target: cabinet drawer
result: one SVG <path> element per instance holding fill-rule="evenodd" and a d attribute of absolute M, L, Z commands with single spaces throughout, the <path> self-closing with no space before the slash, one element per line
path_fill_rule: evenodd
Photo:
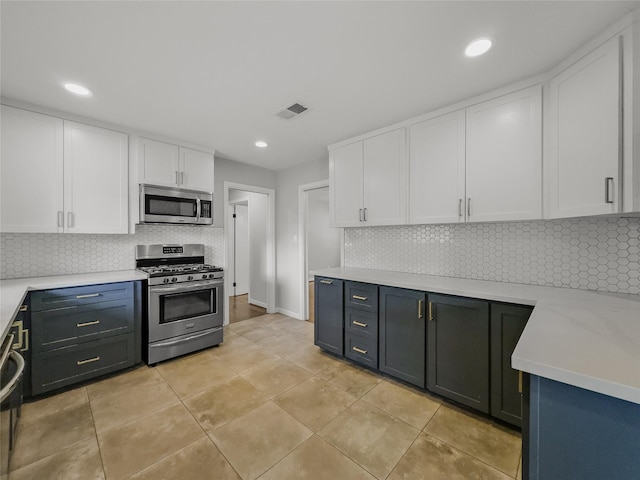
<path fill-rule="evenodd" d="M 85 343 L 34 355 L 32 361 L 33 368 L 32 375 L 32 393 L 35 395 L 56 389 L 111 372 L 126 368 L 135 364 L 134 343 L 134 334 L 126 334 Z"/>
<path fill-rule="evenodd" d="M 354 308 L 367 311 L 378 312 L 378 286 L 364 283 L 352 282 L 345 282 L 345 307 Z"/>
<path fill-rule="evenodd" d="M 350 308 L 345 308 L 345 331 L 367 338 L 371 339 L 377 342 L 378 336 L 378 320 L 377 313 L 364 311 Z"/>
<path fill-rule="evenodd" d="M 109 301 L 129 299 L 133 298 L 133 282 L 122 282 L 118 283 L 114 283 L 74 287 L 37 291 L 31 293 L 31 308 L 32 312 L 90 304 Z"/>
<path fill-rule="evenodd" d="M 95 340 L 99 338 L 127 333 L 133 331 L 134 313 L 134 304 L 133 299 L 90 304 L 32 313 L 33 348 L 35 353 L 59 348 L 74 344 Z"/>
<path fill-rule="evenodd" d="M 376 369 L 378 365 L 378 358 L 377 339 L 368 338 L 351 333 L 345 333 L 345 356 L 352 360 L 372 368 Z"/>

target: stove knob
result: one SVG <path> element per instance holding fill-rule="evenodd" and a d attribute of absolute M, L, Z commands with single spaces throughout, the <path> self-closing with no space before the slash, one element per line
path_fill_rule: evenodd
<path fill-rule="evenodd" d="M 203 274 L 202 277 L 202 279 L 207 279 L 208 277 L 208 275 L 207 274 Z"/>
<path fill-rule="evenodd" d="M 190 281 L 194 279 L 194 277 L 190 275 L 187 277 L 188 282 L 189 281 Z"/>
<path fill-rule="evenodd" d="M 169 279 L 168 277 L 163 279 L 163 283 L 169 283 Z"/>
<path fill-rule="evenodd" d="M 175 282 L 174 283 L 178 281 L 177 277 L 173 277 L 171 280 L 171 282 Z"/>

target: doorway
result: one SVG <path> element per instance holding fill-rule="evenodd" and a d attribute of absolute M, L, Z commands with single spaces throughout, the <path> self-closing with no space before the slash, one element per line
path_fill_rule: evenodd
<path fill-rule="evenodd" d="M 256 317 L 275 311 L 275 221 L 274 217 L 275 207 L 274 190 L 258 187 L 224 182 L 225 249 L 225 324 Z"/>
<path fill-rule="evenodd" d="M 329 182 L 327 180 L 299 186 L 299 213 L 300 263 L 301 267 L 300 278 L 300 293 L 301 315 L 304 320 L 314 321 L 314 289 L 313 278 L 310 272 L 319 269 L 342 266 L 344 252 L 343 229 L 329 227 Z"/>

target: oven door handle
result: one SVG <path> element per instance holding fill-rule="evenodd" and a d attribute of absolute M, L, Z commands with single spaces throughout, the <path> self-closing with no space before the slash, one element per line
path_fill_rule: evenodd
<path fill-rule="evenodd" d="M 196 285 L 190 284 L 182 284 L 182 286 L 153 286 L 149 287 L 150 293 L 160 293 L 181 292 L 185 292 L 205 289 L 211 287 L 221 287 L 225 284 L 223 280 L 217 280 L 217 281 L 197 283 Z"/>
<path fill-rule="evenodd" d="M 5 387 L 0 390 L 0 401 L 4 401 L 15 389 L 23 373 L 25 367 L 25 363 L 23 357 L 19 353 L 15 351 L 11 351 L 9 355 L 17 364 L 17 368 L 16 372 L 12 378 Z"/>
<path fill-rule="evenodd" d="M 210 335 L 215 332 L 211 331 L 207 331 L 202 333 L 196 334 L 185 338 L 181 338 L 177 340 L 172 340 L 164 342 L 159 342 L 151 344 L 150 347 L 163 347 L 170 346 L 191 341 L 195 339 Z"/>

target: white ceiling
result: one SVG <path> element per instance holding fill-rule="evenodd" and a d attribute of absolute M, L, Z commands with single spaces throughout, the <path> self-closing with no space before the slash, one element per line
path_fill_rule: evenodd
<path fill-rule="evenodd" d="M 582 44 L 638 6 L 639 2 L 526 1 L 420 2 L 55 2 L 1 1 L 1 92 L 2 96 L 215 148 L 219 156 L 276 170 L 327 157 L 326 145 L 411 117 L 548 70 Z M 496 46 L 484 56 L 469 60 L 462 54 L 467 42 L 481 35 L 493 37 Z M 61 89 L 61 82 L 73 80 L 85 84 L 95 92 L 91 99 L 75 98 Z M 273 114 L 296 101 L 311 109 L 295 120 L 283 121 Z M 271 146 L 260 151 L 252 143 L 263 138 Z"/>

